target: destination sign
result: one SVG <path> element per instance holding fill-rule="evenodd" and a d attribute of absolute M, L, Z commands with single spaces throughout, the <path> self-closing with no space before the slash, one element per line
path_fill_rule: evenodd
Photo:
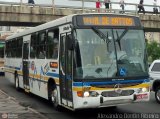
<path fill-rule="evenodd" d="M 136 19 L 133 19 L 136 17 L 119 16 L 113 15 L 108 16 L 106 15 L 94 15 L 88 16 L 90 15 L 86 15 L 82 16 L 78 16 L 77 18 L 77 22 L 79 23 L 77 23 L 80 27 L 81 25 L 88 26 L 136 26 L 140 24 L 141 23 L 135 23 L 136 21 Z"/>

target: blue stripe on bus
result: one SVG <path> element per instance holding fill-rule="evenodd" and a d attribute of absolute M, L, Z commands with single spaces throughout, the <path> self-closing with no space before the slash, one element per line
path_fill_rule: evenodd
<path fill-rule="evenodd" d="M 19 67 L 9 66 L 5 65 L 5 67 L 10 68 L 17 69 L 15 70 L 20 70 L 20 68 Z"/>
<path fill-rule="evenodd" d="M 90 86 L 91 84 L 94 85 L 103 85 L 107 84 L 110 85 L 119 83 L 123 84 L 128 83 L 138 83 L 149 82 L 149 79 L 141 79 L 139 80 L 127 80 L 119 81 L 115 81 L 101 82 L 82 82 L 84 83 L 80 82 L 75 82 L 74 81 L 73 86 Z"/>
<path fill-rule="evenodd" d="M 142 79 L 138 80 L 125 80 L 121 81 L 123 80 L 118 81 L 114 81 L 102 82 L 82 82 L 84 83 L 80 82 L 75 82 L 74 81 L 73 86 L 84 86 L 82 85 L 86 86 L 90 86 L 91 84 L 94 85 L 103 85 L 107 84 L 110 85 L 119 83 L 123 84 L 128 83 L 138 83 L 149 82 L 149 79 Z M 59 74 L 49 72 L 45 75 L 49 76 L 59 78 Z M 7 66 L 5 64 L 5 67 L 12 68 L 17 69 L 15 70 L 20 70 L 20 68 L 19 67 Z M 68 74 L 67 79 L 68 80 L 72 79 L 71 78 Z"/>
<path fill-rule="evenodd" d="M 48 76 L 59 78 L 59 74 L 55 73 L 54 73 L 49 72 L 45 74 Z M 66 78 L 66 80 L 71 80 L 71 78 L 72 80 L 71 75 L 67 75 Z M 61 77 L 64 78 L 64 76 Z"/>
<path fill-rule="evenodd" d="M 15 67 L 16 70 L 20 70 L 20 68 L 19 67 Z"/>
<path fill-rule="evenodd" d="M 59 78 L 59 74 L 55 73 L 47 72 L 47 74 L 45 75 L 49 76 Z"/>

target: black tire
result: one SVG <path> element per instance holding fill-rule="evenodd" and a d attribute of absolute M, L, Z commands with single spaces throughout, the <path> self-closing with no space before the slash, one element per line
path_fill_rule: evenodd
<path fill-rule="evenodd" d="M 158 87 L 157 89 L 156 87 L 155 94 L 155 98 L 158 104 L 159 103 L 160 105 L 160 87 Z"/>
<path fill-rule="evenodd" d="M 53 105 L 56 109 L 59 105 L 58 102 L 59 104 L 58 97 L 58 92 L 56 87 L 54 90 L 52 90 L 51 96 Z"/>
<path fill-rule="evenodd" d="M 17 91 L 20 91 L 19 83 L 19 79 L 18 74 L 15 74 L 15 87 Z"/>
<path fill-rule="evenodd" d="M 112 107 L 107 107 L 112 110 L 117 109 L 117 106 L 110 106 Z"/>

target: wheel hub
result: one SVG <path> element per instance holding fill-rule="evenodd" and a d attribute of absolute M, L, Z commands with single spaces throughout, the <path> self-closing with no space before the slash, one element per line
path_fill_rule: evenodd
<path fill-rule="evenodd" d="M 56 100 L 57 96 L 57 91 L 56 88 L 53 92 L 52 90 L 52 97 L 51 98 L 53 103 L 56 103 L 57 99 Z"/>
<path fill-rule="evenodd" d="M 157 98 L 160 102 L 160 90 L 158 90 L 157 93 Z"/>

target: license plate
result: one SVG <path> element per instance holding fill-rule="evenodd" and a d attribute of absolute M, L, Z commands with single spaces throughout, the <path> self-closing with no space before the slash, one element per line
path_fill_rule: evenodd
<path fill-rule="evenodd" d="M 137 99 L 147 99 L 148 98 L 148 94 L 140 94 L 136 95 Z"/>

